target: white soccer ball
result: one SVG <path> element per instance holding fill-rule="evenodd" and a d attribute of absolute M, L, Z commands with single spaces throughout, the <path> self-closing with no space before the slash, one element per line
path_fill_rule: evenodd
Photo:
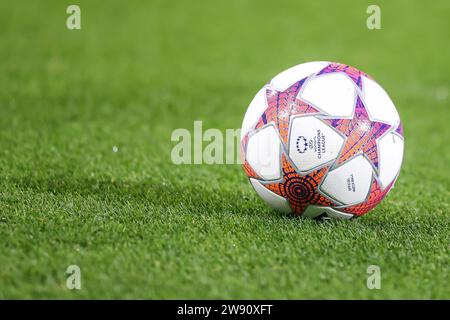
<path fill-rule="evenodd" d="M 379 84 L 366 74 L 352 67 L 343 64 L 327 62 L 310 62 L 295 66 L 277 75 L 258 92 L 250 104 L 244 118 L 241 133 L 241 147 L 244 169 L 257 193 L 274 209 L 312 218 L 330 217 L 347 219 L 365 214 L 376 206 L 386 195 L 393 186 L 398 176 L 402 162 L 404 145 L 403 130 L 399 115 L 391 99 Z"/>

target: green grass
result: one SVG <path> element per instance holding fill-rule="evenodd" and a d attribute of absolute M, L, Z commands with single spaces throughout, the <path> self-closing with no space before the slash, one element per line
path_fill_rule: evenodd
<path fill-rule="evenodd" d="M 79 1 L 82 12 L 82 30 L 69 32 L 65 26 L 67 1 L 0 1 L 0 298 L 373 298 L 450 298 L 449 276 L 449 196 L 450 130 L 449 122 L 450 46 L 448 39 L 450 3 L 446 0 L 429 3 L 421 1 L 377 1 L 382 10 L 382 30 L 369 31 L 365 26 L 369 1 L 275 1 L 265 4 L 255 1 Z M 238 128 L 251 97 L 276 73 L 298 63 L 317 60 L 337 61 L 353 65 L 375 77 L 388 91 L 399 109 L 405 128 L 406 145 L 404 165 L 395 189 L 373 212 L 357 220 L 322 223 L 283 216 L 271 210 L 256 196 L 239 165 L 175 166 L 170 160 L 172 130 L 182 127 L 191 129 L 195 120 L 203 120 L 204 127 Z M 72 264 L 81 266 L 82 290 L 67 291 L 65 269 Z M 367 266 L 373 264 L 381 266 L 382 290 L 366 289 Z"/>

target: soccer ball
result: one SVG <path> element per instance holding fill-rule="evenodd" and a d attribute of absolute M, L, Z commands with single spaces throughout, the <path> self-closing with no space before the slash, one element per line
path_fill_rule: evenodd
<path fill-rule="evenodd" d="M 404 145 L 403 130 L 399 115 L 389 96 L 373 78 L 355 68 L 340 63 L 322 62 L 310 62 L 295 66 L 277 75 L 258 92 L 250 104 L 244 118 L 241 133 L 241 153 L 244 169 L 254 189 L 271 207 L 279 211 L 311 218 L 334 218 L 347 219 L 362 215 L 373 209 L 387 194 L 393 186 L 398 176 L 402 162 Z"/>

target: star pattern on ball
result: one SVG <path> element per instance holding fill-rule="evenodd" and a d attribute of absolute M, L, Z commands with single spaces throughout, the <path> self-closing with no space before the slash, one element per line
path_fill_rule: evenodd
<path fill-rule="evenodd" d="M 371 210 L 376 207 L 376 206 L 388 193 L 395 182 L 395 180 L 390 183 L 387 187 L 383 189 L 379 182 L 375 179 L 373 179 L 368 199 L 365 201 L 356 205 L 349 206 L 341 208 L 341 210 L 347 213 L 350 213 L 355 215 L 360 216 Z"/>
<path fill-rule="evenodd" d="M 294 214 L 299 215 L 310 205 L 335 206 L 335 203 L 318 192 L 318 187 L 323 178 L 328 171 L 328 167 L 316 170 L 306 175 L 300 175 L 291 164 L 284 153 L 282 155 L 282 165 L 283 177 L 281 182 L 271 183 L 266 183 L 262 182 L 265 187 L 280 196 L 286 198 L 289 202 Z"/>
<path fill-rule="evenodd" d="M 254 129 L 260 128 L 269 123 L 273 123 L 280 134 L 280 136 L 285 145 L 288 143 L 290 117 L 294 115 L 319 114 L 320 111 L 303 101 L 297 98 L 298 94 L 306 79 L 306 78 L 295 83 L 283 91 L 278 91 L 272 88 L 267 88 L 266 93 L 266 97 L 268 106 L 265 111 L 261 116 Z"/>
<path fill-rule="evenodd" d="M 265 90 L 266 108 L 253 127 L 251 131 L 246 133 L 241 141 L 241 150 L 245 156 L 250 133 L 262 129 L 269 124 L 275 127 L 281 141 L 281 164 L 281 179 L 276 181 L 265 181 L 259 176 L 258 169 L 254 170 L 244 157 L 244 169 L 249 177 L 256 179 L 268 190 L 287 200 L 294 213 L 299 216 L 306 210 L 309 205 L 328 207 L 357 216 L 364 214 L 375 207 L 393 186 L 394 180 L 384 189 L 378 180 L 379 168 L 379 139 L 389 132 L 403 137 L 403 128 L 400 122 L 394 125 L 372 119 L 360 95 L 363 77 L 373 78 L 355 68 L 343 64 L 331 63 L 316 73 L 296 82 L 283 91 L 274 89 L 271 85 L 266 85 Z M 297 164 L 289 158 L 288 151 L 289 143 L 292 143 L 297 153 L 302 154 L 311 145 L 306 142 L 311 137 L 301 135 L 289 137 L 292 116 L 312 116 L 322 121 L 332 128 L 344 138 L 343 145 L 332 162 L 328 162 L 305 174 L 297 171 Z M 319 188 L 329 171 L 360 154 L 363 154 L 373 167 L 373 172 L 369 195 L 363 202 L 351 205 L 344 205 L 321 193 Z M 351 79 L 357 91 L 351 118 L 334 116 L 303 100 L 299 94 L 308 81 L 316 76 L 330 73 L 343 73 Z M 293 142 L 289 142 L 289 139 L 297 139 Z"/>
<path fill-rule="evenodd" d="M 391 125 L 384 123 L 372 120 L 365 107 L 358 95 L 353 116 L 351 119 L 325 119 L 326 122 L 346 137 L 344 145 L 336 162 L 337 165 L 341 164 L 358 153 L 364 153 L 369 160 L 378 171 L 379 167 L 377 140 L 389 130 L 391 129 Z"/>
<path fill-rule="evenodd" d="M 357 86 L 361 89 L 362 89 L 362 78 L 363 76 L 367 78 L 372 79 L 370 76 L 363 72 L 353 67 L 344 64 L 336 63 L 332 63 L 320 71 L 317 75 L 321 75 L 323 74 L 341 72 L 346 74 L 355 84 Z"/>
<path fill-rule="evenodd" d="M 399 134 L 402 138 L 404 135 L 403 127 L 401 122 L 399 122 L 395 131 L 398 135 Z"/>

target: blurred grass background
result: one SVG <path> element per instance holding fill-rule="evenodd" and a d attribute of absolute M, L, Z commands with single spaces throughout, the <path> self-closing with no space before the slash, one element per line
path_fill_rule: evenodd
<path fill-rule="evenodd" d="M 121 1 L 4 1 L 0 5 L 0 298 L 446 298 L 450 298 L 448 282 L 449 248 L 449 121 L 450 45 L 448 41 L 450 2 L 446 1 L 290 1 Z M 239 128 L 250 99 L 271 77 L 290 66 L 313 60 L 337 61 L 355 66 L 373 76 L 388 91 L 399 111 L 405 127 L 406 151 L 403 168 L 395 189 L 374 212 L 356 221 L 321 224 L 281 216 L 267 208 L 253 192 L 240 166 L 174 166 L 170 160 L 172 130 L 182 127 L 192 129 L 194 120 L 203 120 L 204 128 Z M 372 263 L 382 267 L 382 291 L 366 289 L 366 267 Z M 82 291 L 66 290 L 66 268 L 73 263 L 81 267 Z M 382 30 L 366 29 L 367 5 L 379 4 L 382 14 Z M 81 6 L 81 30 L 66 29 L 66 7 L 72 3 Z"/>

